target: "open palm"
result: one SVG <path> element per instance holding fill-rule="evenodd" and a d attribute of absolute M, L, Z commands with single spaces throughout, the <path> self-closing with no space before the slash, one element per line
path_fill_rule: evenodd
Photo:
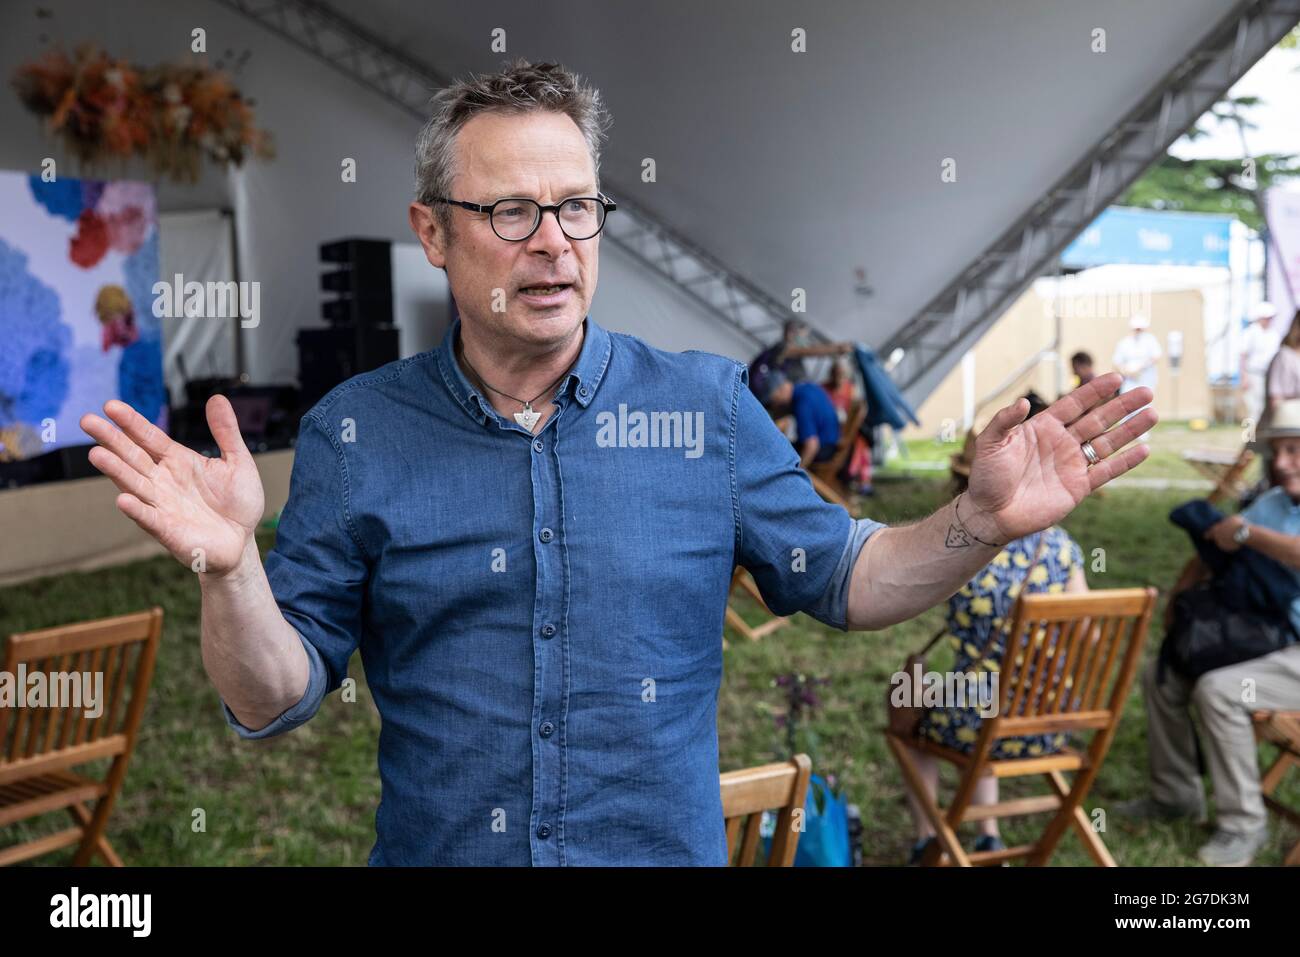
<path fill-rule="evenodd" d="M 264 494 L 258 470 L 242 439 L 230 401 L 215 395 L 206 406 L 209 428 L 221 451 L 221 458 L 207 458 L 175 442 L 123 402 L 109 401 L 103 411 L 120 429 L 92 413 L 81 418 L 81 427 L 100 444 L 90 452 L 90 462 L 119 487 L 118 508 L 158 541 L 179 561 L 199 571 L 220 574 L 236 567 L 264 510 Z"/>
<path fill-rule="evenodd" d="M 969 481 L 969 499 L 990 518 L 1004 541 L 1016 539 L 1060 521 L 1094 490 L 1142 462 L 1150 452 L 1146 445 L 1125 446 L 1154 426 L 1159 416 L 1148 405 L 1152 400 L 1152 390 L 1140 387 L 1110 399 L 1123 380 L 1117 372 L 1098 377 L 1063 397 L 1027 421 L 1028 402 L 1023 398 L 999 411 L 978 438 Z M 1100 462 L 1090 467 L 1081 446 L 1089 440 Z M 1112 429 L 1122 418 L 1139 409 L 1136 415 Z"/>

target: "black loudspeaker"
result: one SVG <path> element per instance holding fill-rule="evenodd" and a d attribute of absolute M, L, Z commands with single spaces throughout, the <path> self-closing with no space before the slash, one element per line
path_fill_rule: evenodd
<path fill-rule="evenodd" d="M 387 241 L 352 238 L 320 244 L 320 258 L 329 268 L 320 275 L 321 292 L 335 294 L 321 303 L 321 315 L 330 324 L 343 324 L 385 326 L 393 323 L 393 307 L 391 243 Z"/>
<path fill-rule="evenodd" d="M 302 408 L 308 409 L 333 388 L 352 376 L 380 367 L 399 358 L 398 330 L 394 326 L 338 325 L 322 329 L 301 329 L 297 336 Z"/>
<path fill-rule="evenodd" d="M 94 443 L 63 447 L 59 449 L 61 469 L 64 479 L 75 479 L 101 476 L 101 473 L 89 462 L 88 455 L 91 448 L 95 447 Z"/>
<path fill-rule="evenodd" d="M 349 238 L 321 244 L 319 250 L 320 260 L 328 267 L 321 273 L 320 288 L 327 295 L 321 305 L 321 314 L 330 327 L 322 329 L 301 329 L 297 337 L 302 409 L 307 410 L 334 387 L 352 376 L 378 368 L 400 357 L 399 333 L 393 323 L 391 243 L 385 240 Z"/>

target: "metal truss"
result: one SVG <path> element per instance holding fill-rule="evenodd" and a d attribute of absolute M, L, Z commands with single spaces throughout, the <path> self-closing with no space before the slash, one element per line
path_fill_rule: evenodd
<path fill-rule="evenodd" d="M 1037 276 L 1049 271 L 1056 257 L 1096 216 L 1155 161 L 1253 65 L 1300 21 L 1300 0 L 1248 0 L 1238 5 L 1209 31 L 1196 48 L 1157 84 L 1144 100 L 1108 132 L 1094 148 L 952 282 L 891 337 L 880 352 L 887 356 L 896 348 L 907 350 L 894 375 L 904 393 L 916 397 L 935 385 L 956 360 L 955 349 L 1002 314 Z"/>
<path fill-rule="evenodd" d="M 318 0 L 215 0 L 282 37 L 419 120 L 427 119 L 428 100 L 434 91 L 450 81 L 432 68 Z M 622 250 L 678 288 L 717 319 L 732 327 L 755 345 L 766 345 L 778 338 L 783 322 L 793 316 L 788 304 L 784 304 L 645 209 L 629 201 L 615 182 L 607 190 L 619 204 L 618 212 L 609 221 L 603 234 Z M 808 321 L 811 336 L 819 341 L 828 341 L 826 336 Z"/>

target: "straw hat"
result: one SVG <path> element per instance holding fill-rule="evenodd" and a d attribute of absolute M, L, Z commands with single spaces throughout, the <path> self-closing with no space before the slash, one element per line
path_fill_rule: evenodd
<path fill-rule="evenodd" d="M 1282 402 L 1274 412 L 1268 425 L 1260 431 L 1258 438 L 1263 441 L 1267 441 L 1277 438 L 1300 436 L 1300 399 L 1289 399 Z"/>

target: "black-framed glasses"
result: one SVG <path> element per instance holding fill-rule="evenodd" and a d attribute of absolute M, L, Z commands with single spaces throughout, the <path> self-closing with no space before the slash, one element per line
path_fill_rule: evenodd
<path fill-rule="evenodd" d="M 568 239 L 576 241 L 593 238 L 602 230 L 608 213 L 617 209 L 617 205 L 603 194 L 593 197 L 570 197 L 554 205 L 544 206 L 532 199 L 518 197 L 504 198 L 488 206 L 436 196 L 434 201 L 456 206 L 475 212 L 488 214 L 491 225 L 496 235 L 506 241 L 519 242 L 529 239 L 540 226 L 541 218 L 546 211 L 554 213 L 561 230 Z"/>

